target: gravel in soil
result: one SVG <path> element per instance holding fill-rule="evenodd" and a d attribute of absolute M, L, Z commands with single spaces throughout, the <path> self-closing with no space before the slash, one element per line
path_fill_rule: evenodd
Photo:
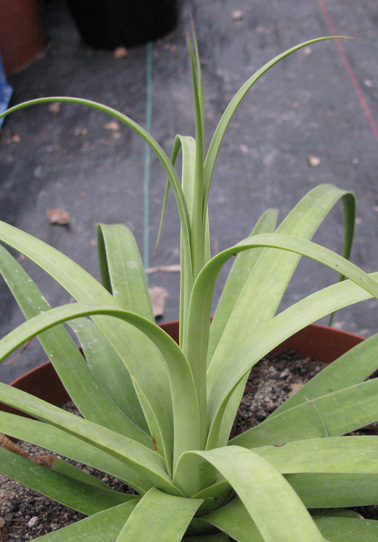
<path fill-rule="evenodd" d="M 304 358 L 292 351 L 285 351 L 274 357 L 267 357 L 260 361 L 253 369 L 248 380 L 243 398 L 239 408 L 232 432 L 232 437 L 260 423 L 281 404 L 321 370 L 327 364 Z M 82 519 L 84 515 L 39 494 L 0 474 L 0 540 L 8 542 L 25 542 L 47 533 L 61 528 Z M 133 493 L 131 489 L 121 482 L 105 474 L 86 466 L 82 466 L 87 472 L 96 476 L 117 491 Z M 51 453 L 26 443 L 20 443 L 31 455 L 41 455 Z M 377 507 L 368 507 L 358 510 L 364 517 L 377 518 Z M 73 412 L 73 405 L 69 404 L 65 408 Z M 369 433 L 377 433 L 376 428 L 372 428 Z"/>

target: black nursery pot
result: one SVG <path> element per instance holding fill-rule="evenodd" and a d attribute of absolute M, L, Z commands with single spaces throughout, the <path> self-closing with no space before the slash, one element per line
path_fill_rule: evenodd
<path fill-rule="evenodd" d="M 66 0 L 82 38 L 90 47 L 98 49 L 113 49 L 119 46 L 129 47 L 143 44 L 162 37 L 173 30 L 178 20 L 178 0 Z"/>

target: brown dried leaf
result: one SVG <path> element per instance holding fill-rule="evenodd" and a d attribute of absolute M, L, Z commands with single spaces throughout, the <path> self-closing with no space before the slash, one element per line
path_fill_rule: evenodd
<path fill-rule="evenodd" d="M 48 106 L 48 110 L 53 113 L 56 114 L 58 114 L 60 110 L 61 104 L 61 102 L 54 102 Z"/>
<path fill-rule="evenodd" d="M 147 268 L 145 273 L 150 274 L 158 272 L 180 272 L 181 268 L 180 264 L 172 264 L 174 265 L 163 266 L 159 266 L 148 268 Z"/>
<path fill-rule="evenodd" d="M 118 122 L 114 121 L 111 121 L 103 125 L 106 130 L 117 131 L 120 129 L 120 126 Z"/>
<path fill-rule="evenodd" d="M 117 47 L 114 51 L 114 56 L 116 59 L 120 59 L 124 58 L 128 56 L 128 52 L 126 48 L 121 46 L 119 47 Z"/>
<path fill-rule="evenodd" d="M 5 435 L 1 433 L 0 434 L 0 445 L 1 447 L 18 455 L 27 459 L 30 457 L 28 453 L 19 446 L 16 444 Z"/>
<path fill-rule="evenodd" d="M 311 167 L 315 167 L 319 165 L 321 162 L 320 158 L 316 156 L 312 155 L 310 155 L 307 159 L 308 163 Z"/>
<path fill-rule="evenodd" d="M 66 211 L 63 210 L 59 208 L 48 208 L 47 211 L 47 217 L 49 221 L 51 224 L 64 225 L 68 225 L 70 222 L 70 214 Z"/>
<path fill-rule="evenodd" d="M 46 468 L 52 468 L 55 458 L 53 455 L 45 455 L 43 456 L 31 456 L 30 459 L 31 461 L 40 465 Z"/>
<path fill-rule="evenodd" d="M 150 289 L 149 288 L 149 292 L 154 316 L 156 317 L 164 315 L 165 301 L 166 297 L 168 297 L 168 291 L 161 287 L 154 287 Z"/>

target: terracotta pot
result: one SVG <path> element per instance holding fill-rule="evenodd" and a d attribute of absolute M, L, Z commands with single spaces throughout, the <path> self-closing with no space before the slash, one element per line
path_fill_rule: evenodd
<path fill-rule="evenodd" d="M 0 52 L 3 61 L 5 74 L 9 75 L 27 67 L 30 63 L 43 55 L 47 47 L 47 35 L 41 17 L 38 0 L 0 0 Z"/>
<path fill-rule="evenodd" d="M 292 348 L 304 357 L 308 357 L 320 361 L 331 362 L 365 339 L 361 336 L 319 325 L 312 324 L 294 335 L 271 352 L 276 354 L 285 348 Z M 55 405 L 61 405 L 68 401 L 69 397 L 50 362 L 46 362 L 15 380 L 11 385 L 17 388 L 28 392 Z M 178 343 L 179 325 L 176 321 L 162 324 L 161 327 Z M 13 409 L 0 403 L 0 410 L 21 414 Z"/>

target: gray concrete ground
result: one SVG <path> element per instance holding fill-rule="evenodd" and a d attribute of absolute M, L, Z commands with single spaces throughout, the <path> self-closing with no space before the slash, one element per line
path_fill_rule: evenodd
<path fill-rule="evenodd" d="M 273 68 L 247 96 L 229 128 L 222 147 L 214 177 L 210 205 L 213 254 L 247 236 L 258 216 L 268 207 L 277 207 L 282 218 L 308 190 L 320 183 L 332 183 L 355 192 L 359 204 L 353 260 L 367 272 L 377 271 L 378 172 L 378 11 L 376 0 L 237 0 L 181 0 L 181 21 L 174 34 L 153 45 L 152 134 L 169 154 L 175 133 L 194 134 L 186 33 L 190 31 L 190 15 L 194 17 L 202 59 L 208 140 L 230 98 L 253 72 L 277 54 L 299 42 L 333 32 L 353 36 L 359 40 L 328 41 L 300 51 Z M 95 223 L 125 222 L 132 229 L 142 250 L 146 234 L 143 213 L 144 143 L 127 128 L 109 129 L 109 119 L 96 111 L 68 105 L 55 109 L 43 104 L 7 118 L 0 136 L 1 175 L 0 180 L 1 219 L 34 234 L 70 256 L 98 278 L 95 239 Z M 83 45 L 62 1 L 51 0 L 44 5 L 52 45 L 45 57 L 9 80 L 15 89 L 12 104 L 40 96 L 71 95 L 96 100 L 117 108 L 144 125 L 146 118 L 146 46 L 130 49 L 126 58 L 116 59 L 112 52 L 94 51 Z M 177 264 L 179 258 L 178 217 L 171 199 L 158 253 L 152 256 L 164 190 L 165 174 L 157 159 L 152 156 L 149 191 L 149 266 Z M 317 289 L 335 281 L 335 273 L 314 263 L 302 262 L 283 302 L 283 307 Z M 377 331 L 377 303 L 367 302 L 336 314 L 335 326 L 369 336 Z M 8 381 L 44 360 L 35 341 L 15 360 L 0 368 L 0 380 Z M 160 285 L 169 291 L 164 321 L 178 317 L 178 273 L 158 273 L 149 276 L 151 286 Z M 342 212 L 340 204 L 314 239 L 339 252 L 342 244 Z M 53 306 L 69 301 L 69 296 L 42 273 L 23 260 L 24 267 L 31 272 Z M 4 285 L 0 285 L 2 336 L 22 320 Z M 71 213 L 70 227 L 51 226 L 46 217 L 46 208 L 61 208 Z M 310 156 L 318 158 L 318 165 L 308 165 Z"/>

